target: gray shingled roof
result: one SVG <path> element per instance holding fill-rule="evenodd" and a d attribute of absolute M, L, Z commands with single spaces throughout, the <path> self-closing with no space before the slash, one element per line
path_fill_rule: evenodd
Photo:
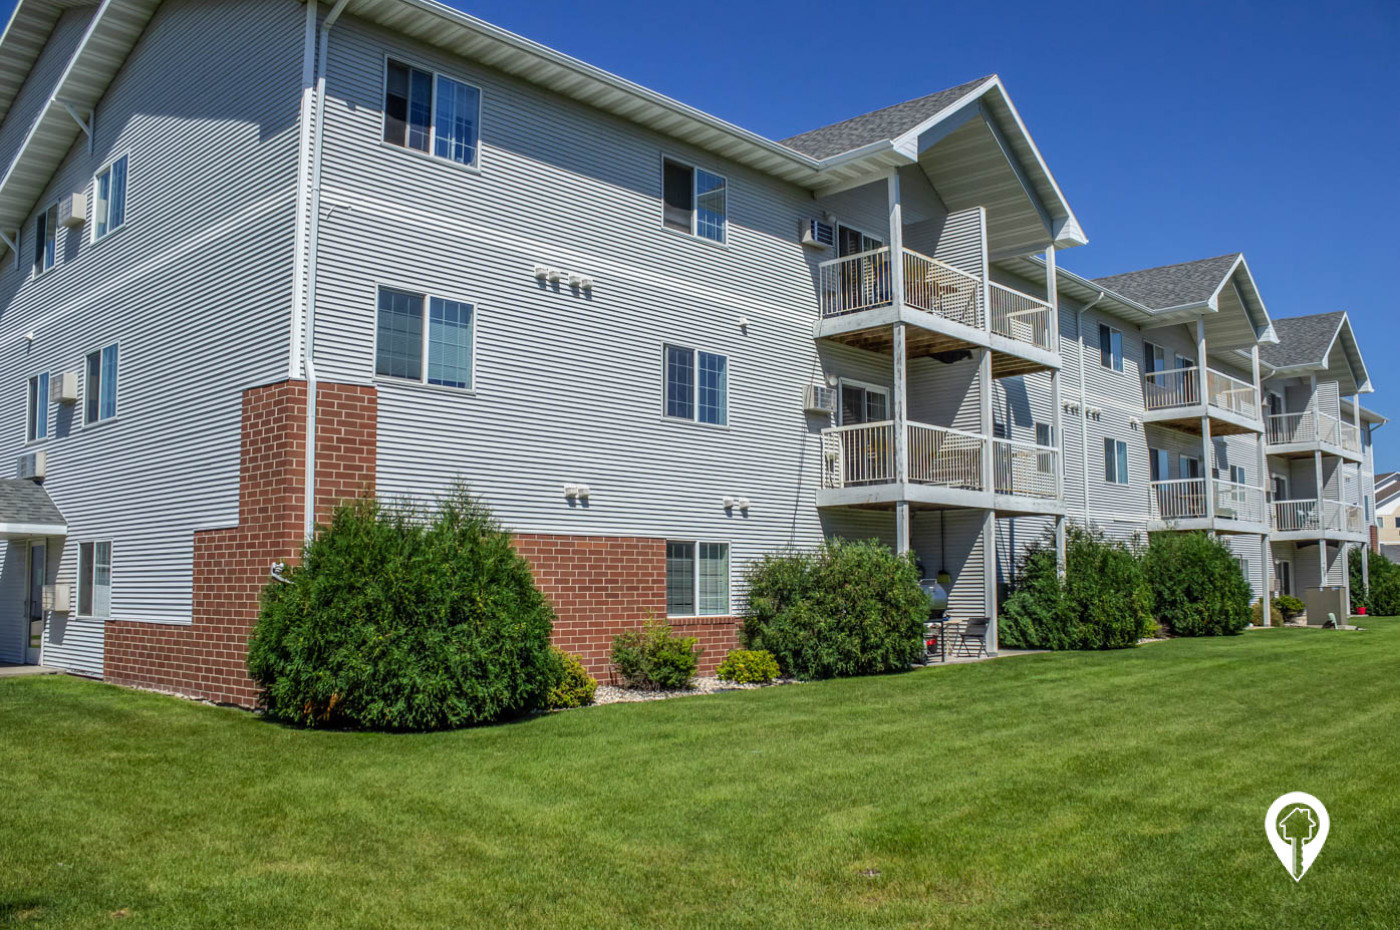
<path fill-rule="evenodd" d="M 1279 341 L 1277 345 L 1261 345 L 1260 350 L 1260 359 L 1274 368 L 1284 368 L 1310 364 L 1320 364 L 1326 362 L 1326 355 L 1346 313 L 1338 311 L 1275 320 L 1274 325 Z"/>
<path fill-rule="evenodd" d="M 11 478 L 0 480 L 0 523 L 21 524 L 64 525 L 66 521 L 43 487 L 30 479 Z"/>
<path fill-rule="evenodd" d="M 1157 310 L 1201 302 L 1211 298 L 1242 253 L 1238 252 L 1201 260 L 1157 267 L 1095 279 L 1096 283 Z"/>
<path fill-rule="evenodd" d="M 850 151 L 875 142 L 894 139 L 951 106 L 973 89 L 995 75 L 988 75 L 952 88 L 878 110 L 781 140 L 780 144 L 815 158 L 822 159 Z"/>

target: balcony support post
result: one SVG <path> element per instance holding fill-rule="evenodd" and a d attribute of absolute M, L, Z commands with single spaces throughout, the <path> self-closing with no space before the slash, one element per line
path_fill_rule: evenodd
<path fill-rule="evenodd" d="M 1357 452 L 1361 454 L 1364 462 L 1364 445 L 1361 439 L 1360 395 L 1357 393 L 1353 395 L 1353 424 L 1357 437 Z M 1360 473 L 1362 469 L 1358 465 L 1358 493 L 1361 489 L 1360 484 Z M 1338 439 L 1341 440 L 1340 434 Z M 1344 442 L 1340 443 L 1345 446 Z"/>
<path fill-rule="evenodd" d="M 984 453 L 982 457 L 982 478 L 984 491 L 995 493 L 994 470 L 994 459 L 997 452 L 996 445 L 992 440 L 994 429 L 992 398 L 992 358 L 990 349 L 982 347 L 979 351 L 978 373 L 979 431 L 982 437 Z"/>
<path fill-rule="evenodd" d="M 982 534 L 985 612 L 988 619 L 987 644 L 988 653 L 993 655 L 997 654 L 999 625 L 998 621 L 997 588 L 996 510 L 985 511 Z"/>
<path fill-rule="evenodd" d="M 1198 398 L 1204 412 L 1201 418 L 1202 444 L 1202 469 L 1205 494 L 1205 516 L 1212 526 L 1211 535 L 1213 535 L 1213 522 L 1215 511 L 1215 485 L 1213 443 L 1208 413 L 1209 403 L 1207 376 L 1206 340 L 1204 318 L 1198 318 L 1196 322 L 1197 362 L 1196 373 Z"/>
<path fill-rule="evenodd" d="M 1046 284 L 1046 301 L 1050 308 L 1049 317 L 1049 343 L 1052 351 L 1059 352 L 1059 325 L 1057 283 L 1057 268 L 1055 247 L 1052 243 L 1045 250 Z"/>
<path fill-rule="evenodd" d="M 1368 541 L 1362 545 L 1361 551 L 1362 575 L 1363 587 L 1369 592 L 1369 562 L 1370 542 L 1368 537 Z"/>
<path fill-rule="evenodd" d="M 1320 405 L 1317 392 L 1318 386 L 1317 376 L 1314 374 L 1310 376 L 1310 398 L 1309 402 L 1312 408 L 1312 417 L 1314 429 L 1313 441 L 1316 443 L 1322 441 L 1322 434 L 1320 428 Z"/>
<path fill-rule="evenodd" d="M 1066 574 L 1067 543 L 1066 534 L 1066 527 L 1067 519 L 1064 515 L 1056 516 L 1054 527 L 1056 556 L 1056 567 L 1057 575 L 1063 580 Z"/>
<path fill-rule="evenodd" d="M 895 480 L 902 489 L 907 483 L 907 443 L 908 439 L 907 416 L 907 353 L 905 325 L 901 322 L 895 322 L 892 327 L 893 379 L 893 417 L 895 468 Z M 902 209 L 900 183 L 897 171 L 891 171 L 887 178 L 890 295 L 892 308 L 897 319 L 903 308 L 905 297 L 902 233 Z M 895 506 L 896 528 L 896 552 L 903 553 L 910 550 L 910 513 L 908 500 L 900 499 Z"/>
<path fill-rule="evenodd" d="M 1264 414 L 1260 354 L 1258 343 L 1251 346 L 1251 361 L 1256 407 L 1260 412 L 1260 418 L 1265 427 L 1265 432 L 1257 436 L 1258 483 L 1264 504 L 1263 521 L 1267 527 L 1271 522 L 1272 508 L 1268 499 L 1269 475 L 1266 447 L 1266 441 L 1268 421 Z M 1267 535 L 1260 535 L 1261 555 L 1261 591 L 1262 625 L 1269 625 L 1271 599 L 1271 582 L 1272 566 Z"/>
<path fill-rule="evenodd" d="M 1261 534 L 1259 538 L 1261 557 L 1261 626 L 1271 626 L 1272 593 L 1271 589 L 1272 577 L 1272 554 L 1268 534 Z M 1268 519 L 1266 514 L 1266 524 Z"/>
<path fill-rule="evenodd" d="M 1063 417 L 1061 405 L 1060 370 L 1053 369 L 1049 372 L 1050 388 L 1051 426 L 1050 444 L 1058 450 L 1055 465 L 1055 498 L 1062 503 L 1064 496 L 1064 475 L 1065 445 L 1063 439 Z"/>

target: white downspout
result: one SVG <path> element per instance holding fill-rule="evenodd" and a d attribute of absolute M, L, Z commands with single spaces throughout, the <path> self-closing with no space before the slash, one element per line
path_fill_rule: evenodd
<path fill-rule="evenodd" d="M 305 288 L 310 165 L 312 160 L 312 120 L 314 109 L 315 77 L 316 26 L 317 6 L 315 0 L 307 0 L 306 11 L 298 157 L 293 275 L 292 316 L 289 340 L 288 377 L 294 379 L 301 376 L 302 347 L 299 342 L 301 325 L 306 311 Z"/>
<path fill-rule="evenodd" d="M 1089 459 L 1087 433 L 1086 349 L 1082 326 L 1084 314 L 1106 296 L 1104 291 L 1100 291 L 1092 301 L 1080 308 L 1076 315 L 1076 333 L 1079 345 L 1079 418 L 1081 429 L 1082 489 L 1083 494 L 1084 526 L 1089 527 L 1089 495 L 1088 491 Z"/>
<path fill-rule="evenodd" d="M 306 310 L 304 317 L 303 354 L 307 388 L 304 535 L 309 540 L 314 533 L 316 501 L 316 473 L 317 379 L 314 361 L 314 340 L 323 144 L 326 77 L 329 34 L 349 0 L 337 0 L 320 28 L 316 68 L 314 114 L 314 137 L 312 143 L 310 197 L 306 252 Z M 309 18 L 314 19 L 315 1 L 308 0 Z"/>

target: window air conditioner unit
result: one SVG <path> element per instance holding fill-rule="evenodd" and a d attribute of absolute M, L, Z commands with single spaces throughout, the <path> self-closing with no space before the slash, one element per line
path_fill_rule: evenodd
<path fill-rule="evenodd" d="M 79 375 L 77 371 L 65 371 L 58 376 L 54 388 L 54 399 L 61 404 L 76 403 L 78 399 L 79 385 Z"/>
<path fill-rule="evenodd" d="M 833 388 L 816 384 L 807 384 L 804 390 L 804 409 L 807 413 L 824 414 L 830 414 L 834 412 L 835 406 L 835 392 Z"/>
<path fill-rule="evenodd" d="M 18 460 L 17 477 L 39 480 L 45 479 L 46 467 L 46 452 L 39 450 L 21 455 Z"/>
<path fill-rule="evenodd" d="M 832 247 L 835 242 L 834 228 L 831 224 L 818 220 L 813 219 L 802 223 L 800 234 L 800 241 L 803 246 L 826 249 Z"/>
<path fill-rule="evenodd" d="M 86 220 L 86 198 L 83 192 L 69 194 L 60 200 L 58 206 L 58 221 L 61 226 L 70 228 L 83 225 Z"/>
<path fill-rule="evenodd" d="M 43 611 L 65 614 L 70 612 L 70 585 L 66 583 L 43 585 L 41 597 Z"/>

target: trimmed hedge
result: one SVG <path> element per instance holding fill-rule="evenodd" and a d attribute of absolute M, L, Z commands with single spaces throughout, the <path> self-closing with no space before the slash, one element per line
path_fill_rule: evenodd
<path fill-rule="evenodd" d="M 338 506 L 331 520 L 304 549 L 300 565 L 266 587 L 247 657 L 249 672 L 262 690 L 262 705 L 270 716 L 308 726 L 329 726 L 400 730 L 435 730 L 491 722 L 539 708 L 561 675 L 560 661 L 549 645 L 554 612 L 534 584 L 529 565 L 513 550 L 510 539 L 481 504 L 458 487 L 430 513 L 364 498 Z"/>
<path fill-rule="evenodd" d="M 1152 589 L 1153 610 L 1156 620 L 1176 636 L 1237 635 L 1249 625 L 1251 618 L 1251 589 L 1228 545 L 1202 532 L 1169 532 L 1152 535 L 1144 557 L 1144 570 Z"/>
<path fill-rule="evenodd" d="M 614 637 L 612 661 L 626 687 L 651 690 L 681 690 L 689 687 L 695 675 L 698 664 L 697 638 L 676 636 L 667 622 L 649 617 L 640 629 L 625 632 Z"/>
<path fill-rule="evenodd" d="M 776 659 L 770 652 L 759 650 L 732 650 L 718 667 L 716 675 L 720 680 L 738 683 L 767 683 L 779 676 L 780 670 Z"/>
<path fill-rule="evenodd" d="M 770 651 L 785 675 L 806 680 L 851 676 L 906 670 L 924 654 L 924 624 L 929 615 L 929 602 L 919 586 L 919 576 L 912 555 L 898 555 L 879 542 L 830 539 L 815 551 L 787 551 L 768 555 L 747 569 L 748 609 L 741 637 L 749 649 Z"/>
<path fill-rule="evenodd" d="M 1017 583 L 1000 612 L 1000 644 L 1005 647 L 1059 650 L 1093 650 L 1131 647 L 1155 631 L 1151 611 L 1152 596 L 1138 553 L 1124 543 L 1109 539 L 1100 532 L 1071 523 L 1067 528 L 1065 577 L 1057 577 L 1053 538 L 1047 537 L 1032 545 L 1019 562 Z"/>

